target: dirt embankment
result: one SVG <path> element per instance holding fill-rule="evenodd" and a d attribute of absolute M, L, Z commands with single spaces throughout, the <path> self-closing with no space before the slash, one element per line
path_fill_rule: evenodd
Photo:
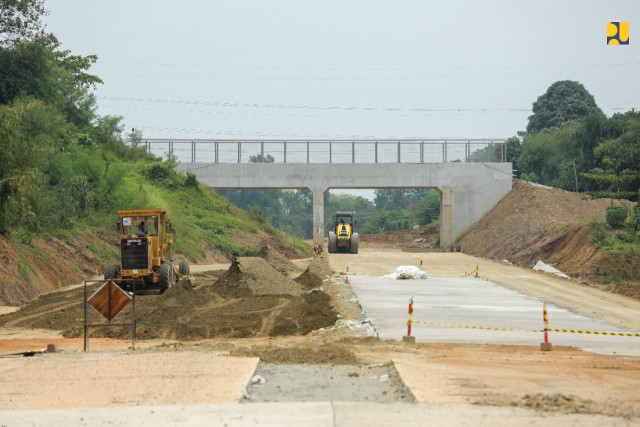
<path fill-rule="evenodd" d="M 102 274 L 105 265 L 118 262 L 118 238 L 115 233 L 97 234 L 86 233 L 66 240 L 53 237 L 35 239 L 28 245 L 18 243 L 6 237 L 0 237 L 0 305 L 20 305 L 37 296 L 55 289 L 78 283 L 93 276 Z M 237 231 L 234 235 L 234 243 L 257 250 L 269 244 L 262 255 L 278 269 L 293 272 L 300 272 L 299 268 L 288 260 L 306 257 L 300 251 L 268 235 L 258 235 Z M 213 263 L 231 259 L 231 255 L 215 247 L 207 247 L 205 258 L 191 261 L 196 262 Z M 179 254 L 173 257 L 176 262 L 184 258 Z"/>
<path fill-rule="evenodd" d="M 320 328 L 331 326 L 337 321 L 337 313 L 332 307 L 329 295 L 319 290 L 309 291 L 307 287 L 281 274 L 262 258 L 246 257 L 236 259 L 227 271 L 220 274 L 206 273 L 194 276 L 197 286 L 194 290 L 176 286 L 162 294 L 136 295 L 137 338 L 142 339 L 163 339 L 196 340 L 221 337 L 230 338 L 289 335 L 303 335 Z M 84 314 L 83 297 L 83 287 L 69 290 L 42 295 L 15 312 L 0 316 L 0 326 L 16 328 L 60 330 L 65 337 L 78 337 L 82 335 Z M 131 335 L 131 327 L 113 328 L 93 328 L 90 336 L 128 339 Z M 129 322 L 132 314 L 130 305 L 117 316 L 117 322 Z M 90 306 L 87 319 L 91 323 L 106 323 Z M 98 285 L 93 285 L 89 290 L 89 296 L 96 290 Z"/>
<path fill-rule="evenodd" d="M 21 304 L 43 293 L 61 287 L 77 283 L 89 277 L 101 273 L 104 265 L 117 259 L 117 248 L 115 241 L 116 237 L 111 235 L 96 235 L 88 234 L 84 236 L 66 240 L 50 237 L 33 240 L 30 245 L 22 245 L 6 237 L 0 237 L 0 305 L 8 305 Z"/>
<path fill-rule="evenodd" d="M 545 188 L 515 179 L 513 185 L 513 189 L 486 215 L 457 242 L 467 254 L 500 260 L 507 260 L 517 265 L 531 268 L 539 259 L 551 264 L 572 277 L 579 277 L 591 283 L 600 283 L 623 273 L 622 279 L 640 278 L 640 256 L 628 257 L 624 255 L 614 255 L 591 245 L 587 222 L 604 218 L 610 200 L 592 200 L 583 195 L 567 192 L 563 190 Z"/>

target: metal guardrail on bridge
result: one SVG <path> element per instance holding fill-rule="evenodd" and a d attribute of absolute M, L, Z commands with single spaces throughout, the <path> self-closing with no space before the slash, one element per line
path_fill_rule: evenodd
<path fill-rule="evenodd" d="M 285 163 L 433 163 L 457 161 L 508 162 L 504 138 L 441 138 L 439 139 L 372 139 L 292 140 L 255 140 L 221 139 L 143 139 L 137 145 L 143 144 L 147 152 L 158 155 L 172 154 L 183 162 L 240 163 L 250 162 L 251 157 L 261 155 L 262 157 L 271 156 L 274 162 Z"/>

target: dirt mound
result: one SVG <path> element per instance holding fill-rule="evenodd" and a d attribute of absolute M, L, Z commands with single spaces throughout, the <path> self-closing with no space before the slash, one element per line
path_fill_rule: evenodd
<path fill-rule="evenodd" d="M 601 249 L 591 246 L 588 227 L 584 223 L 591 220 L 603 218 L 611 201 L 600 199 L 592 200 L 582 195 L 533 185 L 527 182 L 515 179 L 513 183 L 513 189 L 486 215 L 457 242 L 465 253 L 488 258 L 501 260 L 505 259 L 517 265 L 531 267 L 540 259 L 552 265 L 572 277 L 579 277 L 590 282 L 610 281 L 613 276 L 623 280 L 640 276 L 640 267 L 633 267 L 640 262 L 640 257 L 626 257 L 622 255 L 612 255 Z"/>
<path fill-rule="evenodd" d="M 344 345 L 331 344 L 327 344 L 320 347 L 283 347 L 261 346 L 255 346 L 251 348 L 234 351 L 230 354 L 237 356 L 256 356 L 260 358 L 262 363 L 287 364 L 346 364 L 344 365 L 358 364 L 359 361 L 355 354 Z"/>
<path fill-rule="evenodd" d="M 302 269 L 293 263 L 286 257 L 276 250 L 268 245 L 264 245 L 261 249 L 258 256 L 263 259 L 269 264 L 276 270 L 285 275 L 292 273 L 297 273 Z"/>
<path fill-rule="evenodd" d="M 496 259 L 506 259 L 520 265 L 530 266 L 537 261 L 536 252 L 579 224 L 594 218 L 603 218 L 610 201 L 601 199 L 591 200 L 581 195 L 558 189 L 548 189 L 532 185 L 528 182 L 515 179 L 513 183 L 513 189 L 486 215 L 457 242 L 465 253 Z"/>
<path fill-rule="evenodd" d="M 331 271 L 325 259 L 319 257 L 313 259 L 305 271 L 300 276 L 295 279 L 295 282 L 299 283 L 310 289 L 320 286 L 325 278 L 331 275 Z"/>
<path fill-rule="evenodd" d="M 428 248 L 432 246 L 436 240 L 440 230 L 439 225 L 426 225 L 424 226 L 416 226 L 409 230 L 403 230 L 380 233 L 372 234 L 361 234 L 359 237 L 360 241 L 369 247 L 390 247 L 417 248 Z"/>
<path fill-rule="evenodd" d="M 269 332 L 269 336 L 306 334 L 325 325 L 332 325 L 338 320 L 337 313 L 330 305 L 330 296 L 323 292 L 316 290 L 303 296 L 302 301 L 285 307 L 280 314 L 274 319 L 273 326 Z"/>
<path fill-rule="evenodd" d="M 222 292 L 226 291 L 233 292 L 244 292 L 248 291 L 251 295 L 279 295 L 284 294 L 296 296 L 303 295 L 306 291 L 304 287 L 279 272 L 263 259 L 258 257 L 239 257 L 234 260 L 227 273 L 220 277 L 216 285 Z"/>
<path fill-rule="evenodd" d="M 195 289 L 176 286 L 161 294 L 136 295 L 137 338 L 142 339 L 162 339 L 195 340 L 220 337 L 231 338 L 284 335 L 300 335 L 335 324 L 338 315 L 331 306 L 329 296 L 318 290 L 308 294 L 301 285 L 281 275 L 260 258 L 237 259 L 220 280 L 211 272 L 194 275 L 197 285 Z M 0 326 L 62 330 L 65 337 L 82 337 L 84 312 L 83 300 L 84 288 L 78 288 L 39 296 L 16 312 L 0 316 Z M 128 339 L 131 335 L 131 327 L 115 327 L 111 328 L 91 328 L 91 336 Z M 114 319 L 119 323 L 130 322 L 132 317 L 131 304 Z M 107 323 L 91 306 L 87 318 L 90 323 Z M 94 284 L 88 291 L 89 296 L 99 286 Z"/>

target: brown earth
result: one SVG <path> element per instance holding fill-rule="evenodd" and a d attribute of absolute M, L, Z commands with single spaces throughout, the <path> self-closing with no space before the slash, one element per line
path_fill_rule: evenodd
<path fill-rule="evenodd" d="M 594 283 L 601 283 L 622 273 L 622 279 L 640 277 L 640 255 L 629 257 L 622 255 L 613 255 L 599 248 L 591 247 L 587 222 L 596 219 L 603 219 L 607 208 L 612 203 L 607 199 L 598 199 L 592 200 L 582 195 L 568 192 L 558 189 L 552 189 L 535 186 L 525 181 L 515 179 L 512 190 L 486 215 L 459 239 L 457 243 L 465 253 L 492 259 L 507 260 L 519 266 L 532 267 L 540 259 L 573 277 Z"/>
<path fill-rule="evenodd" d="M 331 271 L 324 259 L 319 257 L 313 259 L 305 271 L 294 280 L 307 288 L 312 289 L 321 286 L 324 280 L 331 275 Z"/>
<path fill-rule="evenodd" d="M 308 293 L 304 287 L 278 272 L 261 258 L 238 258 L 224 274 L 203 273 L 193 275 L 198 287 L 191 289 L 176 286 L 161 294 L 136 295 L 137 339 L 165 339 L 194 340 L 219 337 L 232 338 L 306 334 L 315 329 L 332 326 L 337 319 L 337 314 L 330 304 L 330 297 L 319 290 Z M 18 328 L 62 330 L 65 337 L 77 337 L 83 334 L 83 287 L 39 296 L 17 311 L 0 316 L 0 326 L 7 328 Z M 128 339 L 131 335 L 131 327 L 92 328 L 91 336 Z M 118 316 L 114 322 L 130 322 L 132 312 L 130 304 Z M 90 323 L 104 323 L 104 319 L 90 307 L 87 318 Z M 88 286 L 88 295 L 92 294 L 99 285 Z"/>
<path fill-rule="evenodd" d="M 614 291 L 619 294 L 636 299 L 640 300 L 640 283 L 636 282 L 621 282 L 615 287 Z"/>
<path fill-rule="evenodd" d="M 440 230 L 439 225 L 425 225 L 421 226 L 416 226 L 409 230 L 403 230 L 372 234 L 359 234 L 359 241 L 367 247 L 385 247 L 416 248 L 431 248 L 436 240 Z"/>
<path fill-rule="evenodd" d="M 0 305 L 22 304 L 40 294 L 61 287 L 77 283 L 86 278 L 102 272 L 103 265 L 116 260 L 115 236 L 106 235 L 97 235 L 87 234 L 86 236 L 65 240 L 49 237 L 33 240 L 31 245 L 24 245 L 11 240 L 7 237 L 0 237 Z"/>
<path fill-rule="evenodd" d="M 264 259 L 268 263 L 275 269 L 286 276 L 290 273 L 300 273 L 300 267 L 295 264 L 288 258 L 279 252 L 269 245 L 263 246 L 258 254 L 258 256 Z"/>
<path fill-rule="evenodd" d="M 250 292 L 251 295 L 279 295 L 284 294 L 298 296 L 302 295 L 307 292 L 305 288 L 291 279 L 285 276 L 277 270 L 262 258 L 256 257 L 238 257 L 233 262 L 227 273 L 220 278 L 216 285 L 220 292 L 227 292 L 231 294 L 238 292 Z"/>
<path fill-rule="evenodd" d="M 0 305 L 20 305 L 43 293 L 59 288 L 79 283 L 83 280 L 103 273 L 105 265 L 118 262 L 117 234 L 113 233 L 85 234 L 66 240 L 53 237 L 34 239 L 29 245 L 21 244 L 7 237 L 0 237 Z M 305 258 L 304 253 L 265 233 L 255 234 L 233 229 L 234 244 L 257 250 L 267 245 L 272 248 L 269 256 L 271 260 L 279 256 L 281 260 Z M 223 251 L 215 246 L 205 247 L 205 258 L 190 261 L 212 263 L 231 259 L 232 255 Z M 173 259 L 178 262 L 185 257 L 176 254 Z"/>
<path fill-rule="evenodd" d="M 230 353 L 235 356 L 255 356 L 259 357 L 262 363 L 289 364 L 358 364 L 359 360 L 353 351 L 347 345 L 334 343 L 329 343 L 324 345 L 310 345 L 295 347 L 285 347 L 265 345 L 259 345 L 251 347 L 238 349 Z"/>

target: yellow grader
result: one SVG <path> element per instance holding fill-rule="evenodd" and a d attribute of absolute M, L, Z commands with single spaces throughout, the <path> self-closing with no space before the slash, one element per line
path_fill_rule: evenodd
<path fill-rule="evenodd" d="M 356 214 L 353 212 L 337 212 L 333 224 L 334 222 L 335 231 L 329 231 L 328 253 L 335 253 L 340 251 L 354 254 L 358 254 L 358 244 L 359 234 L 354 232 L 354 225 L 358 222 L 352 218 Z"/>
<path fill-rule="evenodd" d="M 104 272 L 104 280 L 110 279 L 130 289 L 135 283 L 135 290 L 158 289 L 162 293 L 174 285 L 180 278 L 189 274 L 189 265 L 187 261 L 182 261 L 176 266 L 173 262 L 171 256 L 171 248 L 173 241 L 173 229 L 170 221 L 167 217 L 166 209 L 136 209 L 132 210 L 118 210 L 119 219 L 118 224 L 121 261 L 119 265 L 106 265 Z"/>

